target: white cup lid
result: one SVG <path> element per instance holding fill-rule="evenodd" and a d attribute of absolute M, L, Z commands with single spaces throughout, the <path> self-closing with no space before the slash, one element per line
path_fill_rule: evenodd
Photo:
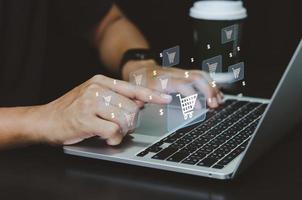
<path fill-rule="evenodd" d="M 192 18 L 210 20 L 234 20 L 243 19 L 247 17 L 247 12 L 243 5 L 242 1 L 218 1 L 214 0 L 216 1 L 198 1 L 194 3 L 193 7 L 191 7 L 190 11 L 190 15 Z"/>

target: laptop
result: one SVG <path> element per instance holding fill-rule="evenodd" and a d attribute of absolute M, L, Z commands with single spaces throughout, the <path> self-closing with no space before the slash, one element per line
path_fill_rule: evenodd
<path fill-rule="evenodd" d="M 203 121 L 183 126 L 175 130 L 162 133 L 157 126 L 152 126 L 152 133 L 145 134 L 138 130 L 126 138 L 120 146 L 116 147 L 112 147 L 105 144 L 102 140 L 94 138 L 71 146 L 64 146 L 64 152 L 67 154 L 134 165 L 200 176 L 218 179 L 231 179 L 248 167 L 253 162 L 284 137 L 290 130 L 295 125 L 301 122 L 302 116 L 301 108 L 299 112 L 299 106 L 302 101 L 302 81 L 301 77 L 302 73 L 302 40 L 301 40 L 284 73 L 271 99 L 264 99 L 249 97 L 227 95 L 222 105 L 218 108 L 207 112 L 206 117 Z M 149 112 L 141 123 L 152 124 L 159 123 L 160 119 L 151 112 Z"/>

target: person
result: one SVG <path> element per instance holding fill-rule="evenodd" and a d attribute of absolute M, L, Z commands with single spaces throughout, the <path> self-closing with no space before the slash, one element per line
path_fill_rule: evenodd
<path fill-rule="evenodd" d="M 151 76 L 146 76 L 148 84 L 143 87 L 129 83 L 129 74 L 143 68 L 150 74 L 156 70 L 157 74 L 171 76 L 172 87 L 183 94 L 197 89 L 205 94 L 209 106 L 213 108 L 218 106 L 218 102 L 222 99 L 222 95 L 218 89 L 210 86 L 207 74 L 198 70 L 187 71 L 176 68 L 164 68 L 159 66 L 153 58 L 147 56 L 143 59 L 122 59 L 132 50 L 146 52 L 150 47 L 146 39 L 138 29 L 122 12 L 116 5 L 109 0 L 96 1 L 98 6 L 93 6 L 91 11 L 87 6 L 90 2 L 64 0 L 58 1 L 36 1 L 32 0 L 21 2 L 14 0 L 0 0 L 0 11 L 6 10 L 0 19 L 1 51 L 0 55 L 2 59 L 0 67 L 1 73 L 0 80 L 1 84 L 0 111 L 0 148 L 4 148 L 30 144 L 42 143 L 64 145 L 73 144 L 94 136 L 102 137 L 109 145 L 116 145 L 120 144 L 124 136 L 134 130 L 133 126 L 128 126 L 125 113 L 132 113 L 136 115 L 145 103 L 168 104 L 171 100 L 171 96 L 158 89 Z M 72 15 L 62 16 L 62 21 L 69 19 L 68 24 L 74 32 L 78 26 L 83 26 L 85 30 L 91 30 L 94 34 L 88 34 L 78 31 L 83 35 L 88 36 L 93 43 L 104 66 L 112 74 L 120 73 L 123 80 L 119 80 L 98 74 L 76 87 L 57 99 L 43 105 L 11 106 L 7 107 L 5 102 L 16 102 L 20 99 L 27 103 L 34 102 L 27 99 L 35 99 L 43 89 L 39 88 L 44 64 L 42 52 L 46 33 L 50 33 L 46 23 L 50 5 L 56 5 L 59 10 L 76 13 L 78 18 L 72 21 Z M 107 93 L 113 93 L 116 104 L 105 105 L 103 101 L 99 101 L 99 97 Z M 87 22 L 81 18 L 81 12 L 93 17 L 93 22 Z M 74 3 L 79 5 L 76 10 L 72 10 Z M 31 88 L 26 87 L 27 82 L 31 82 Z M 99 15 L 89 15 L 94 12 Z M 60 14 L 55 18 L 60 20 Z M 95 29 L 92 28 L 95 23 L 97 25 Z M 190 86 L 185 84 L 191 82 Z"/>

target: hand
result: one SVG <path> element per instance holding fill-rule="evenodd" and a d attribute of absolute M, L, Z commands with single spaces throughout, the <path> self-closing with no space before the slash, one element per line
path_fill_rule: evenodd
<path fill-rule="evenodd" d="M 39 137 L 48 143 L 65 144 L 73 144 L 90 137 L 98 136 L 106 140 L 109 145 L 115 145 L 119 144 L 124 136 L 135 128 L 135 122 L 129 124 L 129 119 L 127 115 L 137 116 L 140 107 L 142 107 L 144 102 L 148 102 L 160 104 L 164 104 L 168 103 L 172 100 L 170 95 L 163 94 L 146 88 L 135 86 L 129 83 L 112 79 L 101 75 L 97 75 L 81 85 L 72 90 L 60 98 L 44 106 L 38 107 L 38 116 L 34 122 L 40 129 L 35 131 L 40 133 Z M 103 95 L 112 95 L 109 105 L 105 100 Z"/>
<path fill-rule="evenodd" d="M 209 107 L 213 108 L 217 107 L 223 98 L 223 94 L 219 90 L 213 81 L 207 73 L 199 70 L 186 70 L 175 68 L 161 67 L 157 65 L 153 60 L 147 60 L 143 61 L 131 61 L 127 62 L 123 69 L 123 76 L 127 81 L 129 74 L 139 70 L 139 71 L 144 70 L 146 76 L 146 85 L 148 88 L 167 93 L 172 93 L 176 92 L 180 93 L 185 96 L 191 95 L 197 92 L 204 94 L 207 100 L 207 103 Z M 169 78 L 169 84 L 167 88 L 163 91 L 156 78 L 165 77 Z"/>

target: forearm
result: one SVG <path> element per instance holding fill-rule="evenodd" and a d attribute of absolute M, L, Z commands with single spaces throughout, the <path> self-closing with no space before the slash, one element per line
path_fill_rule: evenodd
<path fill-rule="evenodd" d="M 109 24 L 104 27 L 100 27 L 102 30 L 99 31 L 98 38 L 98 45 L 100 57 L 102 61 L 111 72 L 117 73 L 119 70 L 121 60 L 123 55 L 128 49 L 137 48 L 149 48 L 149 45 L 144 37 L 134 24 L 132 24 L 126 17 L 125 18 L 115 6 L 111 12 L 115 13 L 113 18 Z"/>
<path fill-rule="evenodd" d="M 39 107 L 16 107 L 14 108 L 0 108 L 0 149 L 20 145 L 24 145 L 30 143 L 34 143 L 41 140 L 37 134 L 34 130 L 38 122 L 33 119 L 37 118 L 35 110 Z"/>

